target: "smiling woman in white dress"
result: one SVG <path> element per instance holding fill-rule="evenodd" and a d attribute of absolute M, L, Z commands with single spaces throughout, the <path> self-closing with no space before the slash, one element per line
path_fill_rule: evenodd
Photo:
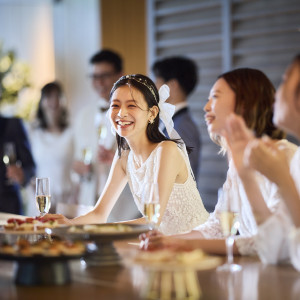
<path fill-rule="evenodd" d="M 287 159 L 291 158 L 297 147 L 282 138 L 286 135 L 272 124 L 273 112 L 272 108 L 275 100 L 275 89 L 270 81 L 263 72 L 255 69 L 242 68 L 230 71 L 220 75 L 211 89 L 204 109 L 206 113 L 205 118 L 210 136 L 213 141 L 220 145 L 223 152 L 227 152 L 229 164 L 226 181 L 223 186 L 223 190 L 229 197 L 237 199 L 240 204 L 237 212 L 239 216 L 239 235 L 235 240 L 234 253 L 244 255 L 256 255 L 256 249 L 255 236 L 257 232 L 257 226 L 255 218 L 255 211 L 253 212 L 250 204 L 244 182 L 256 182 L 259 188 L 259 196 L 256 200 L 266 203 L 267 208 L 274 212 L 281 211 L 280 198 L 277 186 L 257 172 L 249 176 L 239 169 L 228 148 L 225 138 L 225 130 L 227 118 L 234 113 L 240 115 L 248 127 L 259 137 L 267 135 L 282 148 Z M 187 236 L 171 237 L 151 236 L 145 238 L 145 248 L 167 246 L 188 247 L 198 247 L 210 253 L 226 254 L 225 240 L 218 215 L 224 208 L 223 198 L 219 197 L 215 210 L 209 217 L 207 221 Z"/>
<path fill-rule="evenodd" d="M 74 203 L 75 189 L 71 177 L 72 163 L 74 158 L 73 151 L 73 134 L 71 129 L 67 123 L 67 112 L 63 102 L 64 101 L 62 89 L 58 82 L 52 82 L 45 85 L 41 91 L 41 99 L 38 108 L 36 120 L 29 129 L 29 134 L 33 155 L 37 166 L 36 173 L 37 177 L 50 177 L 51 203 L 50 212 L 56 212 L 57 203 L 66 203 L 64 204 Z M 33 200 L 28 203 L 28 209 L 27 214 L 32 215 L 39 214 L 35 206 L 35 201 Z"/>
<path fill-rule="evenodd" d="M 143 193 L 150 195 L 150 191 L 145 191 L 147 185 L 157 183 L 160 205 L 159 230 L 165 234 L 173 234 L 189 232 L 194 227 L 206 221 L 208 214 L 204 207 L 192 172 L 187 153 L 186 147 L 173 127 L 172 116 L 173 106 L 163 102 L 167 99 L 169 90 L 167 86 L 162 87 L 159 94 L 155 85 L 148 77 L 139 74 L 122 76 L 115 84 L 111 92 L 110 107 L 108 112 L 113 130 L 115 130 L 118 147 L 105 188 L 93 210 L 87 214 L 70 220 L 61 215 L 46 215 L 45 218 L 56 217 L 60 223 L 74 224 L 95 223 L 106 222 L 108 216 L 123 189 L 128 181 L 137 206 L 143 215 L 143 208 L 142 197 Z M 171 139 L 165 137 L 159 130 L 159 118 L 163 121 Z M 134 223 L 145 223 L 145 218 L 130 221 Z"/>
<path fill-rule="evenodd" d="M 268 139 L 255 139 L 251 138 L 247 145 L 243 161 L 244 168 L 250 167 L 257 170 L 277 185 L 282 201 L 282 211 L 278 213 L 269 210 L 263 203 L 253 202 L 252 206 L 256 213 L 256 218 L 259 225 L 256 240 L 256 248 L 261 259 L 265 263 L 270 263 L 275 264 L 290 257 L 292 262 L 296 269 L 300 271 L 300 178 L 300 148 L 298 148 L 289 165 L 284 155 L 277 145 L 272 144 Z M 283 76 L 282 82 L 277 91 L 276 96 L 276 101 L 274 107 L 274 123 L 279 127 L 285 130 L 300 140 L 300 53 L 294 59 L 287 69 Z M 240 141 L 242 136 L 249 136 L 249 133 L 243 124 L 235 117 L 229 122 L 233 130 L 229 137 L 236 143 Z M 252 188 L 251 194 L 255 193 Z"/>

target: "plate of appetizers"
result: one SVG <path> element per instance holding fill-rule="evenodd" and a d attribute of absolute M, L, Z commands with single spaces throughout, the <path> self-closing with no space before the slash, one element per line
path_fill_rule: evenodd
<path fill-rule="evenodd" d="M 146 232 L 150 230 L 149 226 L 145 224 L 134 224 L 112 223 L 105 223 L 103 224 L 75 225 L 69 226 L 64 226 L 56 227 L 51 229 L 51 233 L 55 235 L 59 235 L 64 236 L 70 238 L 79 238 L 97 240 L 97 239 L 106 240 L 115 240 L 133 238 L 138 237 L 142 233 Z"/>
<path fill-rule="evenodd" d="M 73 242 L 65 240 L 54 239 L 49 236 L 46 238 L 42 238 L 34 242 L 30 242 L 24 238 L 18 238 L 14 243 L 9 243 L 5 241 L 0 243 L 0 259 L 5 260 L 11 260 L 16 261 L 16 267 L 14 270 L 14 280 L 16 284 L 25 285 L 60 285 L 69 283 L 71 280 L 71 272 L 68 263 L 69 260 L 74 259 L 80 259 L 93 254 L 93 248 L 84 242 L 80 241 L 75 241 Z"/>
<path fill-rule="evenodd" d="M 34 217 L 36 218 L 11 218 L 7 220 L 4 224 L 0 226 L 0 234 L 13 234 L 18 235 L 37 234 L 41 234 L 45 233 L 45 229 L 48 228 L 53 228 L 59 226 L 56 220 L 54 219 L 49 219 L 46 221 L 39 217 Z"/>
<path fill-rule="evenodd" d="M 0 259 L 12 260 L 21 261 L 52 261 L 73 259 L 82 257 L 90 252 L 87 244 L 81 241 L 75 241 L 73 242 L 65 240 L 51 239 L 52 238 L 47 239 L 43 238 L 34 242 L 30 242 L 26 239 L 21 238 L 14 242 L 10 243 L 3 240 L 0 244 Z"/>

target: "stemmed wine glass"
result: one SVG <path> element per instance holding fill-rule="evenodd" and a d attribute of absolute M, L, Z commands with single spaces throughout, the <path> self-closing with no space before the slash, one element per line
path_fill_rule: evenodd
<path fill-rule="evenodd" d="M 36 204 L 41 216 L 43 216 L 47 213 L 48 213 L 51 206 L 50 184 L 50 179 L 48 178 L 36 178 Z"/>
<path fill-rule="evenodd" d="M 239 265 L 233 263 L 233 248 L 234 240 L 238 230 L 239 226 L 239 222 L 238 213 L 240 210 L 238 197 L 229 196 L 227 191 L 223 190 L 219 190 L 219 199 L 221 199 L 223 205 L 219 213 L 219 217 L 224 235 L 226 238 L 227 262 L 221 266 L 216 269 L 219 271 L 225 271 L 234 272 L 239 271 L 243 268 Z"/>
<path fill-rule="evenodd" d="M 6 142 L 8 143 L 4 143 L 3 148 L 3 161 L 6 166 L 7 167 L 11 165 L 17 164 L 16 163 L 16 155 L 15 144 L 12 142 Z M 12 184 L 12 181 L 10 180 L 8 180 L 7 184 Z"/>
<path fill-rule="evenodd" d="M 142 198 L 143 204 L 144 214 L 152 230 L 156 230 L 160 215 L 160 206 L 159 197 L 158 184 L 156 183 L 150 183 L 152 184 L 148 184 L 144 187 L 143 200 Z"/>
<path fill-rule="evenodd" d="M 101 146 L 105 147 L 105 143 L 107 135 L 107 126 L 105 124 L 101 123 L 100 123 L 98 127 L 98 144 Z"/>
<path fill-rule="evenodd" d="M 82 160 L 84 164 L 85 165 L 87 166 L 91 164 L 92 160 L 93 153 L 91 148 L 89 147 L 85 147 L 83 148 L 82 149 Z M 91 172 L 90 172 L 86 174 L 85 174 L 80 177 L 82 181 L 86 181 L 85 180 L 89 181 L 91 178 Z"/>

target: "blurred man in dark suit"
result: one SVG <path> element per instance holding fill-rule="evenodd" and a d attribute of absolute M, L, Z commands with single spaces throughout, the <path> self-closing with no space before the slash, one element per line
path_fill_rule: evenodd
<path fill-rule="evenodd" d="M 23 214 L 22 201 L 20 193 L 20 187 L 26 185 L 35 174 L 35 164 L 31 152 L 26 132 L 21 120 L 17 118 L 8 118 L 0 116 L 0 196 L 0 212 L 19 214 Z M 9 147 L 11 153 L 7 152 Z"/>
<path fill-rule="evenodd" d="M 194 121 L 188 106 L 187 99 L 194 89 L 198 80 L 196 64 L 190 59 L 183 57 L 169 57 L 155 62 L 152 68 L 155 77 L 155 81 L 158 89 L 164 84 L 168 85 L 170 89 L 170 96 L 167 100 L 168 103 L 175 105 L 175 113 L 173 117 L 175 131 L 177 131 L 187 146 L 192 148 L 192 151 L 189 155 L 192 169 L 197 181 L 200 167 L 200 150 L 201 146 L 200 133 L 197 126 Z"/>

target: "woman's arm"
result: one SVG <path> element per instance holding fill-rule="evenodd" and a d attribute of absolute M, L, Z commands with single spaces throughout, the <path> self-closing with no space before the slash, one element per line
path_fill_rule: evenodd
<path fill-rule="evenodd" d="M 279 149 L 276 145 L 270 144 L 268 140 L 256 140 L 249 144 L 246 158 L 249 164 L 250 165 L 276 184 L 278 186 L 279 192 L 284 200 L 290 213 L 293 220 L 295 226 L 300 227 L 300 196 L 298 192 L 294 181 L 290 173 L 290 168 L 284 152 Z"/>
<path fill-rule="evenodd" d="M 187 234 L 172 236 L 164 236 L 159 234 L 155 234 L 142 237 L 142 241 L 143 249 L 146 250 L 165 248 L 175 248 L 179 250 L 196 249 L 200 248 L 207 253 L 213 254 L 224 255 L 226 254 L 226 246 L 225 239 L 204 239 L 199 232 L 193 231 L 191 233 Z M 233 255 L 239 255 L 238 249 L 234 243 L 233 250 Z"/>
<path fill-rule="evenodd" d="M 225 138 L 229 148 L 229 155 L 232 159 L 234 163 L 235 168 L 241 180 L 249 202 L 251 206 L 253 214 L 255 218 L 258 225 L 262 223 L 271 216 L 271 212 L 268 207 L 263 197 L 259 186 L 257 182 L 254 169 L 246 165 L 244 157 L 247 146 L 250 142 L 254 140 L 254 136 L 246 126 L 244 121 L 241 117 L 232 114 L 227 120 L 226 125 L 226 130 L 224 133 Z"/>
<path fill-rule="evenodd" d="M 101 223 L 105 223 L 114 205 L 125 186 L 127 182 L 127 178 L 125 170 L 127 156 L 119 158 L 116 152 L 112 165 L 106 184 L 102 193 L 93 210 L 84 215 L 75 218 L 70 220 L 61 215 L 53 215 L 49 214 L 44 217 L 45 219 L 52 218 L 57 219 L 59 223 L 70 224 L 82 224 Z"/>

